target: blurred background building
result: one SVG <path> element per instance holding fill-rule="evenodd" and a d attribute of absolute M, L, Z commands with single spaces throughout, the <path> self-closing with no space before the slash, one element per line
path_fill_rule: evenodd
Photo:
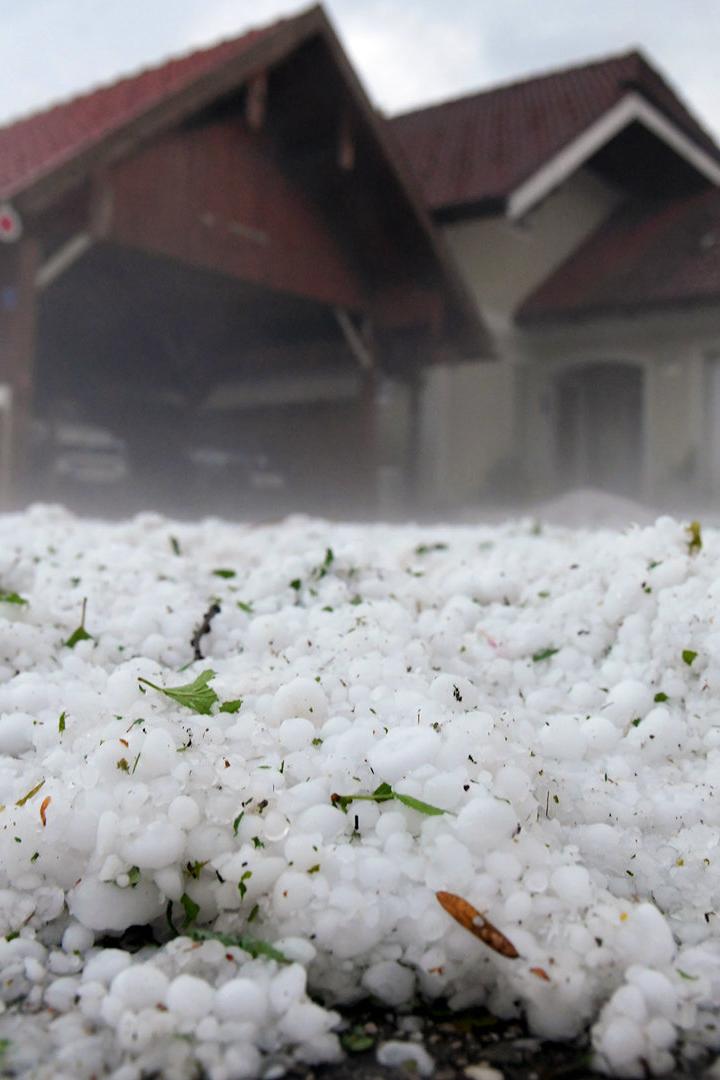
<path fill-rule="evenodd" d="M 178 513 L 216 512 L 236 516 L 298 509 L 384 516 L 419 508 L 445 512 L 483 500 L 520 499 L 587 485 L 653 501 L 669 492 L 720 490 L 720 151 L 657 71 L 636 51 L 387 119 L 374 111 L 322 9 L 318 8 L 142 73 L 0 128 L 0 479 L 8 499 L 49 498 L 105 513 L 152 507 Z"/>

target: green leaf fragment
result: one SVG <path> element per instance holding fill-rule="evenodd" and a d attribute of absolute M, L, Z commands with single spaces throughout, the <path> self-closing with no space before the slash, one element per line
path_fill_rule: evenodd
<path fill-rule="evenodd" d="M 533 654 L 532 657 L 533 662 L 540 662 L 550 658 L 559 652 L 559 648 L 549 647 L 538 651 Z"/>
<path fill-rule="evenodd" d="M 233 821 L 233 835 L 237 836 L 239 826 L 244 815 L 244 811 L 241 811 Z"/>
<path fill-rule="evenodd" d="M 238 883 L 238 890 L 240 893 L 241 899 L 245 899 L 244 898 L 247 892 L 247 885 L 244 883 L 252 877 L 252 871 L 246 870 L 242 875 Z"/>
<path fill-rule="evenodd" d="M 221 703 L 219 710 L 221 713 L 234 714 L 238 712 L 242 706 L 244 700 L 240 699 L 226 701 Z"/>
<path fill-rule="evenodd" d="M 45 779 L 43 779 L 22 797 L 16 801 L 15 806 L 22 807 L 39 792 L 45 783 Z"/>
<path fill-rule="evenodd" d="M 181 555 L 181 550 L 180 545 L 178 539 L 174 536 L 170 536 L 169 539 L 170 546 L 174 554 L 177 556 Z"/>
<path fill-rule="evenodd" d="M 253 614 L 253 608 L 251 603 L 246 602 L 238 600 L 235 605 L 241 610 L 248 614 Z"/>
<path fill-rule="evenodd" d="M 281 952 L 265 941 L 198 928 L 194 928 L 186 935 L 196 941 L 216 940 L 227 947 L 237 947 L 248 953 L 252 958 L 265 957 L 280 963 L 289 963 L 288 958 Z"/>
<path fill-rule="evenodd" d="M 685 664 L 691 666 L 694 661 L 697 657 L 697 652 L 689 649 L 682 650 L 682 658 Z"/>
<path fill-rule="evenodd" d="M 236 577 L 236 571 L 232 569 L 226 568 L 213 569 L 212 574 L 223 579 L 230 579 Z"/>
<path fill-rule="evenodd" d="M 186 892 L 180 897 L 180 901 L 185 913 L 185 921 L 182 927 L 187 928 L 196 920 L 200 912 L 200 907 Z"/>
<path fill-rule="evenodd" d="M 186 870 L 191 877 L 196 880 L 199 878 L 202 870 L 207 864 L 209 860 L 202 861 L 188 862 L 186 865 Z"/>
<path fill-rule="evenodd" d="M 415 549 L 415 555 L 422 556 L 437 551 L 444 551 L 448 550 L 448 544 L 444 542 L 434 542 L 436 543 L 424 544 L 419 544 Z"/>
<path fill-rule="evenodd" d="M 129 869 L 128 873 L 128 877 L 129 883 L 131 887 L 135 887 L 140 880 L 141 874 L 140 867 L 134 866 Z"/>
<path fill-rule="evenodd" d="M 426 803 L 411 796 L 398 793 L 395 793 L 395 798 L 400 802 L 410 808 L 429 816 L 439 816 L 448 812 L 443 809 L 430 804 Z"/>
<path fill-rule="evenodd" d="M 699 521 L 694 520 L 687 526 L 685 530 L 689 538 L 687 544 L 689 555 L 697 554 L 702 548 L 703 544 L 702 540 L 701 525 Z"/>
<path fill-rule="evenodd" d="M 694 981 L 698 981 L 700 977 L 695 975 L 692 975 L 679 968 L 676 968 L 677 973 L 685 980 Z"/>
<path fill-rule="evenodd" d="M 355 1027 L 350 1031 L 343 1033 L 340 1038 L 341 1044 L 346 1051 L 352 1053 L 360 1053 L 371 1049 L 375 1043 L 375 1038 L 366 1032 L 363 1027 Z"/>
<path fill-rule="evenodd" d="M 17 593 L 13 591 L 0 590 L 0 602 L 3 603 L 22 606 L 26 606 L 30 603 L 28 600 Z"/>
<path fill-rule="evenodd" d="M 300 579 L 294 579 L 289 583 L 291 588 L 297 592 L 301 590 L 302 584 Z"/>
<path fill-rule="evenodd" d="M 67 712 L 63 711 L 60 716 L 58 722 L 58 730 L 61 735 L 66 729 L 66 713 Z"/>
<path fill-rule="evenodd" d="M 669 700 L 669 698 L 667 694 L 661 691 L 655 694 L 654 699 L 654 703 L 661 703 L 665 702 Z"/>
<path fill-rule="evenodd" d="M 209 681 L 215 677 L 215 672 L 210 668 L 201 673 L 190 683 L 173 688 L 161 687 L 140 676 L 138 681 L 165 695 L 183 706 L 188 708 L 201 715 L 210 715 L 214 704 L 219 700 L 214 690 L 208 685 Z"/>
<path fill-rule="evenodd" d="M 368 801 L 380 803 L 395 799 L 404 805 L 421 813 L 431 816 L 443 815 L 451 812 L 424 802 L 411 796 L 396 792 L 388 783 L 381 783 L 372 794 L 359 793 L 352 795 L 343 795 L 335 794 L 331 795 L 331 802 L 345 813 L 352 801 Z"/>
<path fill-rule="evenodd" d="M 64 643 L 65 646 L 72 649 L 81 641 L 92 640 L 92 636 L 85 630 L 84 626 L 81 625 L 74 631 Z"/>

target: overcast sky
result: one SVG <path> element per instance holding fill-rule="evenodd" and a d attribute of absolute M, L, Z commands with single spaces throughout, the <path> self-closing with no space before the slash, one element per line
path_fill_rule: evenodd
<path fill-rule="evenodd" d="M 659 67 L 707 127 L 720 139 L 720 0 L 327 0 L 326 7 L 374 102 L 391 113 L 533 73 L 640 46 Z M 0 121 L 22 114 L 114 77 L 307 7 L 292 0 L 0 0 Z"/>

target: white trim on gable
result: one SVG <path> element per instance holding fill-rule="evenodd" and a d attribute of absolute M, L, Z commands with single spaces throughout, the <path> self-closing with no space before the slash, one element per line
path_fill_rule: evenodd
<path fill-rule="evenodd" d="M 517 220 L 573 173 L 593 154 L 632 122 L 640 122 L 715 185 L 720 186 L 720 165 L 712 157 L 699 147 L 657 109 L 637 93 L 631 92 L 522 183 L 508 198 L 507 213 L 510 220 Z"/>

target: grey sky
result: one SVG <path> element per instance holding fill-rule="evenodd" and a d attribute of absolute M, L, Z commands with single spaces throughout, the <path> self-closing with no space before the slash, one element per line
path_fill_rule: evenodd
<path fill-rule="evenodd" d="M 638 46 L 645 50 L 710 130 L 720 138 L 720 2 L 716 0 L 441 0 L 327 0 L 326 6 L 374 101 L 390 113 L 547 69 Z M 0 121 L 24 113 L 116 76 L 304 8 L 292 0 L 0 0 Z"/>

